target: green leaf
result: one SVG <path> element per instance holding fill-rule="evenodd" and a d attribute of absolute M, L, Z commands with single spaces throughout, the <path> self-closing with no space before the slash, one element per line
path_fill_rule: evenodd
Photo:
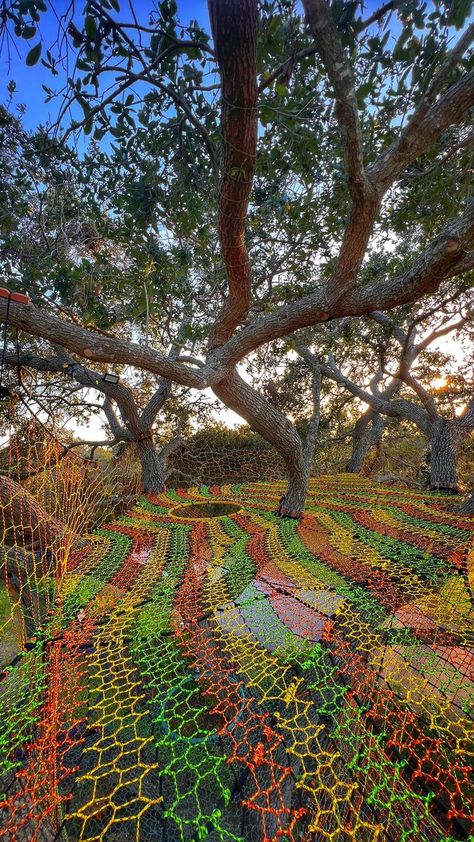
<path fill-rule="evenodd" d="M 31 67 L 35 65 L 38 61 L 40 57 L 42 48 L 42 44 L 41 41 L 31 49 L 28 53 L 26 57 L 26 65 Z"/>
<path fill-rule="evenodd" d="M 83 95 L 78 93 L 76 96 L 76 100 L 80 105 L 84 113 L 84 116 L 87 118 L 90 112 L 91 108 L 90 104 L 89 103 L 85 98 Z"/>
<path fill-rule="evenodd" d="M 373 88 L 373 84 L 369 81 L 360 86 L 357 90 L 356 94 L 357 100 L 359 107 L 363 107 L 365 98 L 369 95 Z"/>
<path fill-rule="evenodd" d="M 411 28 L 406 26 L 405 26 L 402 31 L 396 43 L 392 53 L 392 57 L 394 61 L 403 60 L 405 53 L 405 46 L 407 41 L 411 34 Z"/>
<path fill-rule="evenodd" d="M 88 39 L 91 41 L 95 39 L 97 31 L 95 19 L 91 15 L 87 15 L 85 19 L 85 31 Z"/>
<path fill-rule="evenodd" d="M 36 33 L 37 29 L 33 26 L 25 26 L 22 33 L 23 38 L 28 39 L 33 38 Z"/>
<path fill-rule="evenodd" d="M 285 96 L 287 93 L 287 86 L 281 83 L 277 85 L 276 85 L 275 89 L 276 93 L 280 96 Z"/>
<path fill-rule="evenodd" d="M 471 6 L 472 5 L 471 0 L 455 0 L 453 1 L 449 15 L 449 21 L 454 23 L 455 26 L 458 30 L 462 28 L 470 12 Z"/>

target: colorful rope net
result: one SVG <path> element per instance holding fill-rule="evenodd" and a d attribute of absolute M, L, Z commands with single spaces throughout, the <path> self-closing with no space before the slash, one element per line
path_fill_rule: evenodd
<path fill-rule="evenodd" d="M 473 519 L 451 512 L 442 497 L 375 485 L 359 477 L 346 475 L 313 479 L 303 520 L 279 520 L 273 513 L 284 486 L 280 483 L 259 483 L 174 491 L 141 499 L 132 511 L 86 536 L 85 544 L 69 552 L 52 598 L 31 639 L 4 672 L 0 690 L 1 801 L 0 839 L 131 842 L 229 840 L 363 842 L 371 840 L 453 840 L 473 838 L 472 715 L 474 664 L 473 605 L 474 572 Z"/>

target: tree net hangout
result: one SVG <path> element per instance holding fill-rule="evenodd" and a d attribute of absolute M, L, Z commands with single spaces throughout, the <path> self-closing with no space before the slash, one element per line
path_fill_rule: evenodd
<path fill-rule="evenodd" d="M 2 611 L 0 705 L 0 839 L 10 840 L 106 840 L 110 842 L 200 840 L 444 840 L 467 839 L 472 831 L 472 720 L 474 645 L 473 630 L 474 518 L 453 513 L 443 497 L 391 487 L 380 488 L 355 475 L 312 479 L 305 517 L 299 521 L 274 516 L 283 483 L 265 482 L 173 491 L 141 499 L 129 513 L 104 522 L 100 501 L 111 495 L 111 474 L 69 453 L 64 457 L 52 439 L 30 447 L 31 436 L 16 437 L 2 468 Z"/>

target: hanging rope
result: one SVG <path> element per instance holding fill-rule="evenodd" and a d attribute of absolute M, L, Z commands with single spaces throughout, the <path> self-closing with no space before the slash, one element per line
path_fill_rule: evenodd
<path fill-rule="evenodd" d="M 3 378 L 5 354 L 6 354 L 8 325 L 11 301 L 11 293 L 8 292 L 7 304 L 6 311 L 3 334 L 3 338 L 2 357 L 0 367 L 0 400 L 11 397 L 11 390 L 2 383 Z"/>

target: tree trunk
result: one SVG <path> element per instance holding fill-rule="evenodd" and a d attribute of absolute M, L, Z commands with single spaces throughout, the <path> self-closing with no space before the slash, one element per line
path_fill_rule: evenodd
<path fill-rule="evenodd" d="M 457 445 L 452 423 L 443 419 L 440 419 L 432 425 L 432 430 L 430 440 L 431 457 L 430 458 L 430 488 L 433 490 L 439 490 L 448 491 L 452 493 L 458 493 L 457 482 L 456 467 Z"/>
<path fill-rule="evenodd" d="M 364 463 L 370 444 L 370 431 L 369 429 L 371 420 L 375 413 L 371 410 L 364 413 L 357 421 L 354 428 L 352 442 L 352 452 L 349 460 L 347 464 L 347 472 L 352 473 L 359 473 Z"/>
<path fill-rule="evenodd" d="M 235 371 L 212 387 L 214 392 L 223 403 L 247 421 L 253 430 L 259 434 L 277 450 L 285 461 L 288 473 L 288 489 L 279 502 L 278 514 L 285 517 L 299 518 L 303 513 L 307 490 L 308 477 L 305 468 L 302 442 L 295 428 L 287 418 L 251 387 Z"/>
<path fill-rule="evenodd" d="M 361 473 L 364 469 L 370 448 L 377 446 L 377 451 L 375 457 L 370 466 L 368 473 L 372 469 L 379 454 L 381 440 L 385 425 L 380 414 L 372 410 L 368 410 L 359 418 L 354 428 L 351 456 L 347 464 L 347 472 L 354 473 Z"/>
<path fill-rule="evenodd" d="M 156 449 L 150 432 L 149 434 L 144 434 L 136 443 L 142 471 L 142 491 L 145 493 L 158 493 L 164 490 L 166 478 L 166 468 L 164 463 Z"/>
<path fill-rule="evenodd" d="M 379 413 L 375 413 L 372 422 L 369 438 L 368 450 L 361 471 L 361 475 L 368 476 L 372 473 L 380 457 L 382 442 L 382 437 L 385 425 L 381 415 Z"/>
<path fill-rule="evenodd" d="M 313 463 L 315 448 L 319 430 L 321 410 L 321 370 L 318 363 L 313 367 L 312 384 L 312 413 L 304 445 L 303 452 L 304 466 L 306 478 L 306 487 L 310 476 Z"/>
<path fill-rule="evenodd" d="M 280 501 L 277 512 L 280 516 L 299 519 L 303 515 L 307 492 L 309 476 L 303 465 L 301 456 L 301 464 L 298 457 L 297 448 L 294 451 L 291 455 L 284 455 L 283 453 L 288 470 L 288 486 L 286 491 Z"/>

